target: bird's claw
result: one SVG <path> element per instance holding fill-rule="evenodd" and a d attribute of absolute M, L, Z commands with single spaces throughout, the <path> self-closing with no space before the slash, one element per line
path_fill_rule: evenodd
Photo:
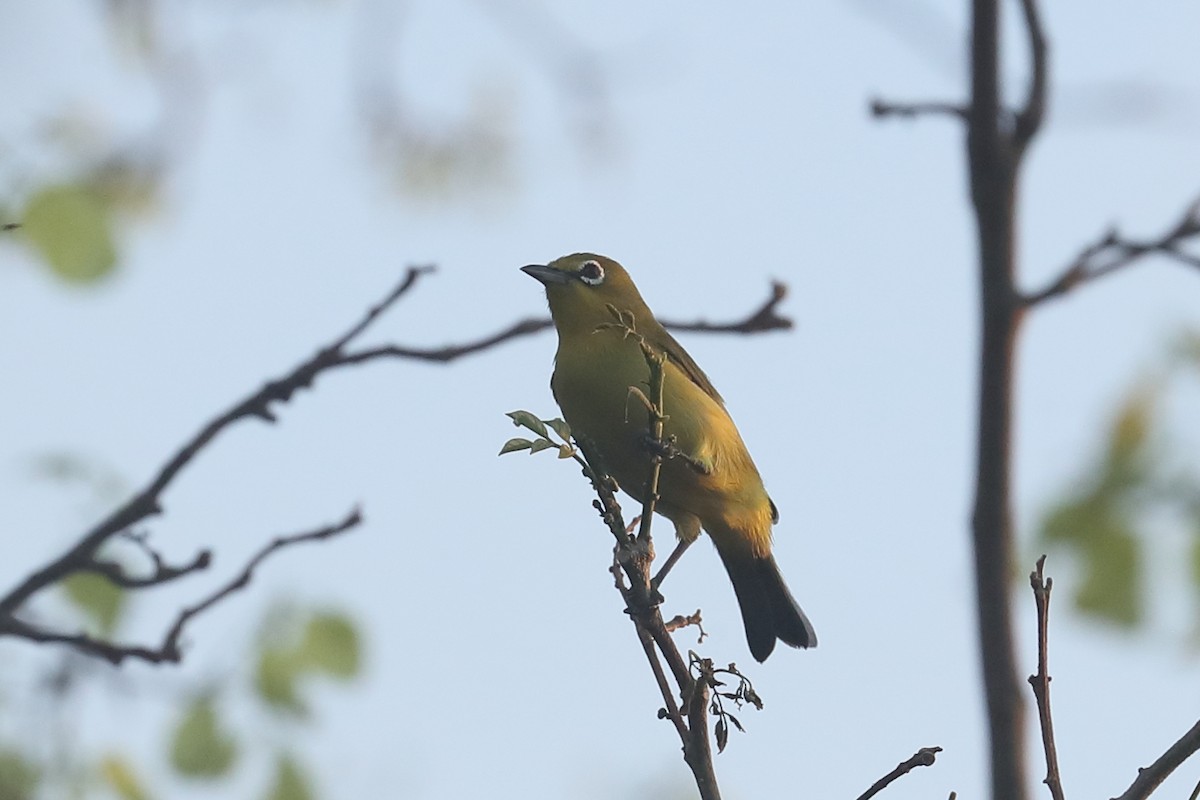
<path fill-rule="evenodd" d="M 653 456 L 658 456 L 664 460 L 679 459 L 695 472 L 701 475 L 709 475 L 712 471 L 710 466 L 699 459 L 693 457 L 678 448 L 676 444 L 676 438 L 673 434 L 663 439 L 657 439 L 648 433 L 643 435 L 641 442 L 642 447 Z"/>

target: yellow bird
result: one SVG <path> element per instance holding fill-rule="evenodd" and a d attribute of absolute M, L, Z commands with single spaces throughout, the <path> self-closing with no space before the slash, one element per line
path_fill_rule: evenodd
<path fill-rule="evenodd" d="M 649 371 L 638 343 L 619 329 L 598 327 L 615 321 L 607 306 L 632 313 L 636 330 L 656 351 L 666 353 L 664 391 L 665 433 L 694 464 L 675 457 L 662 462 L 657 510 L 674 524 L 680 544 L 659 577 L 703 530 L 709 534 L 723 562 L 738 598 L 750 651 L 760 663 L 772 653 L 777 639 L 797 648 L 817 645 L 815 630 L 789 592 L 771 552 L 771 526 L 779 517 L 744 443 L 717 390 L 680 344 L 657 322 L 624 268 L 611 258 L 588 253 L 564 256 L 546 265 L 526 265 L 522 270 L 543 283 L 559 340 L 551 386 L 564 417 L 588 459 L 612 476 L 621 488 L 640 502 L 649 473 L 648 413 L 629 393 L 631 385 L 647 391 Z"/>

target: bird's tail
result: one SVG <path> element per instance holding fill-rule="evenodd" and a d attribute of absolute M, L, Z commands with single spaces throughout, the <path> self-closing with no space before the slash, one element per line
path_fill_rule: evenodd
<path fill-rule="evenodd" d="M 793 647 L 807 648 L 816 646 L 817 638 L 812 624 L 791 595 L 772 555 L 756 556 L 747 548 L 724 537 L 713 537 L 738 599 L 750 651 L 757 661 L 762 662 L 772 653 L 777 639 Z"/>

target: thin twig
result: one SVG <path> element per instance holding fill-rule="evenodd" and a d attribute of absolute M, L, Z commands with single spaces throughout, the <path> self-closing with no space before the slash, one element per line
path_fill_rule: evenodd
<path fill-rule="evenodd" d="M 650 348 L 636 331 L 632 314 L 610 307 L 617 322 L 610 326 L 638 339 L 650 371 L 648 394 L 631 387 L 631 396 L 637 396 L 646 407 L 650 428 L 652 466 L 646 486 L 639 531 L 637 537 L 629 536 L 612 490 L 613 484 L 593 465 L 585 469 L 599 498 L 594 503 L 617 542 L 614 552 L 614 582 L 623 599 L 664 701 L 660 715 L 670 719 L 683 745 L 684 759 L 692 772 L 702 800 L 720 800 L 707 727 L 708 685 L 694 678 L 664 623 L 659 606 L 663 599 L 652 586 L 650 571 L 654 553 L 651 529 L 657 495 L 658 474 L 661 466 L 664 422 L 667 417 L 663 406 L 664 356 Z M 682 705 L 677 704 L 658 657 L 661 653 L 679 689 Z M 596 456 L 591 448 L 580 446 L 585 455 Z M 627 586 L 621 575 L 628 577 Z"/>
<path fill-rule="evenodd" d="M 650 471 L 643 494 L 643 507 L 641 521 L 637 538 L 641 541 L 649 541 L 651 523 L 658 499 L 659 483 L 663 458 L 661 448 L 664 442 L 664 427 L 666 418 L 663 411 L 666 353 L 655 352 L 642 338 L 640 343 L 649 371 L 649 385 L 654 394 L 648 408 L 650 436 L 652 451 L 650 455 Z"/>
<path fill-rule="evenodd" d="M 966 118 L 967 109 L 963 105 L 945 102 L 895 103 L 878 99 L 872 99 L 870 106 L 870 113 L 877 118 L 896 117 L 910 119 L 914 119 L 920 116 L 949 116 L 962 120 Z"/>
<path fill-rule="evenodd" d="M 687 726 L 681 714 L 663 670 L 661 663 L 658 658 L 653 639 L 641 625 L 635 625 L 637 635 L 650 664 L 657 684 L 664 699 L 665 706 L 660 712 L 660 716 L 665 716 L 673 723 L 681 739 L 686 742 L 688 733 Z"/>
<path fill-rule="evenodd" d="M 1045 114 L 1048 76 L 1048 45 L 1041 22 L 1040 15 L 1036 0 L 1020 0 L 1024 18 L 1030 54 L 1030 83 L 1029 90 L 1024 106 L 1017 112 L 1014 133 L 1014 143 L 1017 159 L 1023 155 L 1028 145 L 1040 128 Z"/>
<path fill-rule="evenodd" d="M 517 322 L 495 333 L 467 342 L 432 348 L 423 348 L 395 345 L 381 346 L 343 354 L 338 360 L 336 366 L 359 364 L 379 358 L 400 358 L 439 363 L 448 363 L 463 357 L 484 351 L 506 342 L 544 331 L 554 326 L 550 318 L 529 318 Z M 765 302 L 742 319 L 723 323 L 712 323 L 702 320 L 691 322 L 659 320 L 663 326 L 674 331 L 723 334 L 728 333 L 750 334 L 793 329 L 793 320 L 778 314 L 777 307 L 787 294 L 786 285 L 773 281 L 770 295 Z"/>
<path fill-rule="evenodd" d="M 935 762 L 936 754 L 942 751 L 941 747 L 922 747 L 913 756 L 897 765 L 897 767 L 877 781 L 856 799 L 859 800 L 868 800 L 899 778 L 920 766 L 932 766 Z M 956 796 L 951 792 L 951 800 Z"/>
<path fill-rule="evenodd" d="M 191 562 L 178 567 L 173 567 L 166 564 L 155 553 L 155 569 L 150 575 L 136 577 L 129 575 L 123 566 L 117 563 L 96 560 L 82 566 L 79 571 L 84 572 L 91 572 L 102 575 L 113 584 L 122 588 L 131 589 L 144 588 L 160 585 L 198 571 L 206 569 L 211 565 L 212 553 L 208 550 L 201 550 Z"/>
<path fill-rule="evenodd" d="M 1162 255 L 1186 265 L 1200 269 L 1200 256 L 1181 249 L 1185 244 L 1200 239 L 1200 199 L 1190 205 L 1176 222 L 1158 238 L 1141 241 L 1128 239 L 1120 235 L 1115 227 L 1111 228 L 1099 239 L 1083 248 L 1067 267 L 1043 289 L 1023 296 L 1020 302 L 1027 308 L 1064 295 L 1082 284 L 1093 281 L 1140 262 L 1148 255 Z"/>
<path fill-rule="evenodd" d="M 297 544 L 330 538 L 359 525 L 362 520 L 360 511 L 356 508 L 340 522 L 312 531 L 276 538 L 259 550 L 247 563 L 241 573 L 193 606 L 182 609 L 158 646 L 122 645 L 95 638 L 85 633 L 68 634 L 47 630 L 13 617 L 0 620 L 0 635 L 11 635 L 37 642 L 66 644 L 81 652 L 100 657 L 117 666 L 127 659 L 139 660 L 151 663 L 178 663 L 182 658 L 181 639 L 188 623 L 229 595 L 247 586 L 259 565 L 278 550 Z"/>
<path fill-rule="evenodd" d="M 1053 580 L 1044 576 L 1044 567 L 1046 556 L 1042 555 L 1036 563 L 1036 569 L 1029 575 L 1037 610 L 1038 672 L 1028 678 L 1036 700 L 1047 769 L 1047 773 L 1043 782 L 1048 786 L 1053 800 L 1064 800 L 1064 796 L 1058 762 L 1050 703 L 1050 677 L 1048 673 L 1048 636 L 1049 606 Z"/>
<path fill-rule="evenodd" d="M 1144 800 L 1184 761 L 1200 749 L 1200 721 L 1199 721 L 1161 756 L 1148 767 L 1139 768 L 1137 777 L 1126 791 L 1114 800 Z"/>

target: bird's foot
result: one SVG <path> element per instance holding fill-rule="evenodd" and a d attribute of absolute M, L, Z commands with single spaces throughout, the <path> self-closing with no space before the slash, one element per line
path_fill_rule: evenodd
<path fill-rule="evenodd" d="M 649 453 L 665 460 L 678 459 L 682 461 L 695 472 L 701 475 L 711 475 L 711 466 L 704 462 L 682 451 L 676 444 L 676 437 L 672 435 L 662 439 L 657 439 L 647 433 L 642 437 L 641 446 Z"/>

